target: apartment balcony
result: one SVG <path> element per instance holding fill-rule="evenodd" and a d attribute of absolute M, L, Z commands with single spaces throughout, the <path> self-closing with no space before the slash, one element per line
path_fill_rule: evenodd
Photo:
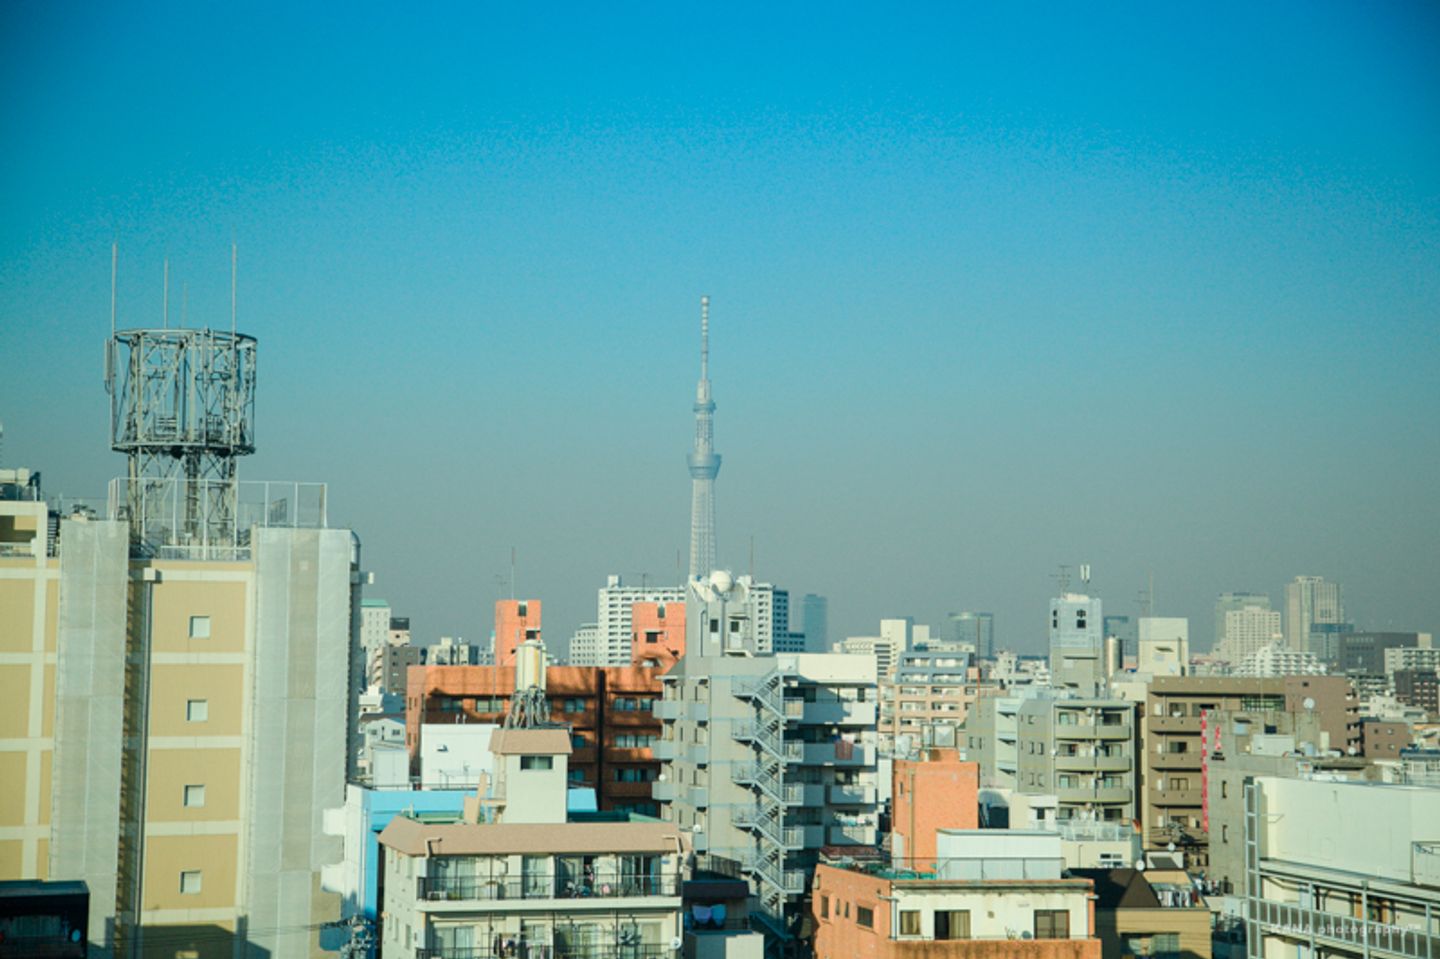
<path fill-rule="evenodd" d="M 608 708 L 606 712 L 606 725 L 612 728 L 635 729 L 653 728 L 659 725 L 659 720 L 652 710 L 625 710 Z M 654 704 L 658 706 L 658 699 Z"/>
<path fill-rule="evenodd" d="M 826 827 L 818 824 L 809 824 L 798 827 L 802 834 L 802 848 L 811 849 L 818 849 L 826 844 Z"/>
<path fill-rule="evenodd" d="M 828 827 L 827 837 L 829 845 L 874 845 L 876 841 L 876 827 L 872 825 L 836 825 Z"/>
<path fill-rule="evenodd" d="M 1127 803 L 1133 800 L 1132 790 L 1124 786 L 1108 787 L 1070 787 L 1056 789 L 1058 802 L 1069 804 L 1092 803 Z"/>
<path fill-rule="evenodd" d="M 874 746 L 866 744 L 811 743 L 804 743 L 800 763 L 804 765 L 863 766 L 874 765 L 875 761 Z"/>
<path fill-rule="evenodd" d="M 683 720 L 700 723 L 705 723 L 709 721 L 709 703 L 690 700 L 661 700 L 656 702 L 652 715 L 656 719 L 667 721 L 678 721 Z"/>
<path fill-rule="evenodd" d="M 827 787 L 820 784 L 796 784 L 800 791 L 800 805 L 808 807 L 817 807 L 822 806 L 826 803 Z"/>
<path fill-rule="evenodd" d="M 682 753 L 682 744 L 673 740 L 658 740 L 651 746 L 651 752 L 654 759 L 658 761 L 672 761 L 678 758 Z"/>
<path fill-rule="evenodd" d="M 1102 953 L 1101 941 L 1096 938 L 1045 939 L 980 938 L 937 940 L 926 937 L 906 936 L 893 941 L 894 956 L 933 956 L 945 959 L 1101 959 Z"/>
<path fill-rule="evenodd" d="M 877 800 L 877 791 L 875 785 L 867 785 L 853 784 L 851 785 L 833 785 L 828 788 L 828 802 L 835 805 L 873 805 Z"/>
<path fill-rule="evenodd" d="M 653 798 L 653 787 L 659 785 L 658 781 L 630 782 L 611 781 L 602 784 L 600 791 L 606 796 L 614 798 Z"/>
<path fill-rule="evenodd" d="M 656 761 L 652 747 L 615 747 L 611 746 L 605 748 L 604 753 L 607 762 L 619 762 L 628 763 Z"/>
<path fill-rule="evenodd" d="M 670 781 L 656 781 L 649 784 L 651 788 L 650 794 L 652 799 L 658 802 L 673 802 L 688 788 L 681 784 Z"/>
<path fill-rule="evenodd" d="M 1162 789 L 1151 787 L 1148 792 L 1151 805 L 1164 807 L 1173 806 L 1189 806 L 1198 807 L 1202 805 L 1203 799 L 1202 789 L 1197 788 L 1175 789 L 1168 788 Z"/>
<path fill-rule="evenodd" d="M 1201 757 L 1198 751 L 1174 753 L 1170 752 L 1158 753 L 1151 752 L 1148 757 L 1148 763 L 1151 769 L 1158 771 L 1167 770 L 1188 770 L 1199 771 L 1201 767 Z"/>
<path fill-rule="evenodd" d="M 515 878 L 494 879 L 471 877 L 424 877 L 417 879 L 417 898 L 421 903 L 448 902 L 463 903 L 598 898 L 602 899 L 668 897 L 679 897 L 681 881 L 679 875 L 641 876 L 613 876 L 599 875 L 587 880 L 549 873 Z"/>
<path fill-rule="evenodd" d="M 1150 732 L 1155 732 L 1181 734 L 1193 733 L 1198 735 L 1201 725 L 1201 717 L 1195 716 L 1148 715 L 1146 721 Z"/>
<path fill-rule="evenodd" d="M 544 954 L 555 959 L 674 959 L 674 951 L 665 946 L 639 945 L 604 948 L 591 947 L 569 948 L 559 945 L 542 944 Z M 436 947 L 416 949 L 414 953 L 415 959 L 503 959 L 502 953 L 494 950 L 493 946 L 465 947 Z M 515 955 L 536 955 L 536 945 L 523 942 L 518 943 Z"/>
<path fill-rule="evenodd" d="M 804 702 L 802 720 L 806 724 L 818 725 L 823 724 L 874 726 L 877 721 L 877 704 L 873 702 L 862 702 L 837 700 L 822 702 Z"/>

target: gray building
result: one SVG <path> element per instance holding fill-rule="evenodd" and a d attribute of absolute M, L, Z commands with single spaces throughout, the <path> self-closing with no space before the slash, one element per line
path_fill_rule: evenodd
<path fill-rule="evenodd" d="M 1135 744 L 1135 708 L 1131 703 L 1115 699 L 1082 698 L 1035 687 L 1018 696 L 980 696 L 962 735 L 967 758 L 979 764 L 981 786 L 1008 788 L 1025 795 L 1055 795 L 1058 820 L 1130 821 L 1137 807 Z"/>
<path fill-rule="evenodd" d="M 1102 691 L 1106 681 L 1103 636 L 1102 603 L 1100 599 L 1081 594 L 1065 593 L 1051 601 L 1049 644 L 1051 683 L 1057 687 L 1069 689 L 1083 696 L 1096 696 Z"/>
<path fill-rule="evenodd" d="M 664 699 L 654 709 L 664 728 L 653 752 L 663 763 L 661 779 L 652 786 L 652 796 L 662 803 L 662 818 L 691 833 L 699 868 L 748 879 L 757 902 L 751 916 L 782 942 L 795 938 L 803 913 L 802 900 L 821 846 L 873 846 L 877 840 L 876 680 L 874 658 L 833 654 L 757 655 L 745 583 L 719 571 L 691 584 L 687 610 L 687 654 L 664 678 Z"/>

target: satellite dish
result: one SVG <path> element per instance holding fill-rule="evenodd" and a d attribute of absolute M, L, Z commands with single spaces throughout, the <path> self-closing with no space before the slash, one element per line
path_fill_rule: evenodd
<path fill-rule="evenodd" d="M 681 937 L 677 936 L 671 939 L 670 943 L 670 947 L 673 951 L 677 951 L 681 949 L 683 945 L 683 941 Z"/>
<path fill-rule="evenodd" d="M 1145 861 L 1142 857 L 1141 859 L 1137 859 L 1134 863 L 1134 868 L 1138 871 L 1144 871 L 1146 867 Z"/>
<path fill-rule="evenodd" d="M 1306 697 L 1303 701 L 1302 705 L 1307 710 L 1313 710 L 1316 704 L 1314 699 L 1311 697 Z"/>
<path fill-rule="evenodd" d="M 1174 853 L 1176 850 L 1176 845 L 1173 841 L 1167 844 L 1167 849 L 1170 853 Z"/>

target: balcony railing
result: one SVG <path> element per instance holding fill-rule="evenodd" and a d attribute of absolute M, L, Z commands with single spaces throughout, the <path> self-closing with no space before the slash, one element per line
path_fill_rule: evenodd
<path fill-rule="evenodd" d="M 1347 951 L 1358 953 L 1381 952 L 1416 959 L 1425 959 L 1440 954 L 1440 938 L 1428 936 L 1426 930 L 1376 922 L 1253 897 L 1249 902 L 1251 918 L 1260 926 L 1266 936 L 1303 940 L 1312 938 L 1326 944 L 1338 943 Z"/>
<path fill-rule="evenodd" d="M 546 874 L 517 878 L 492 879 L 471 877 L 423 877 L 417 880 L 417 896 L 424 901 L 460 902 L 479 901 L 651 897 L 674 897 L 679 895 L 680 879 L 675 875 L 645 876 L 600 876 L 585 878 Z"/>
<path fill-rule="evenodd" d="M 508 952 L 497 952 L 492 946 L 478 947 L 451 947 L 435 946 L 415 950 L 416 959 L 674 959 L 675 953 L 671 950 L 658 945 L 619 946 L 600 948 L 591 947 L 579 949 L 545 943 L 531 943 L 517 941 L 513 950 Z"/>

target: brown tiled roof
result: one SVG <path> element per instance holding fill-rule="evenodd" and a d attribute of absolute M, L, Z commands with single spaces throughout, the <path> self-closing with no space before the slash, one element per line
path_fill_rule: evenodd
<path fill-rule="evenodd" d="M 677 828 L 669 823 L 633 823 L 481 824 L 459 823 L 433 824 L 396 816 L 380 834 L 379 841 L 387 847 L 414 856 L 434 855 L 545 854 L 667 853 L 680 851 L 682 838 Z"/>

